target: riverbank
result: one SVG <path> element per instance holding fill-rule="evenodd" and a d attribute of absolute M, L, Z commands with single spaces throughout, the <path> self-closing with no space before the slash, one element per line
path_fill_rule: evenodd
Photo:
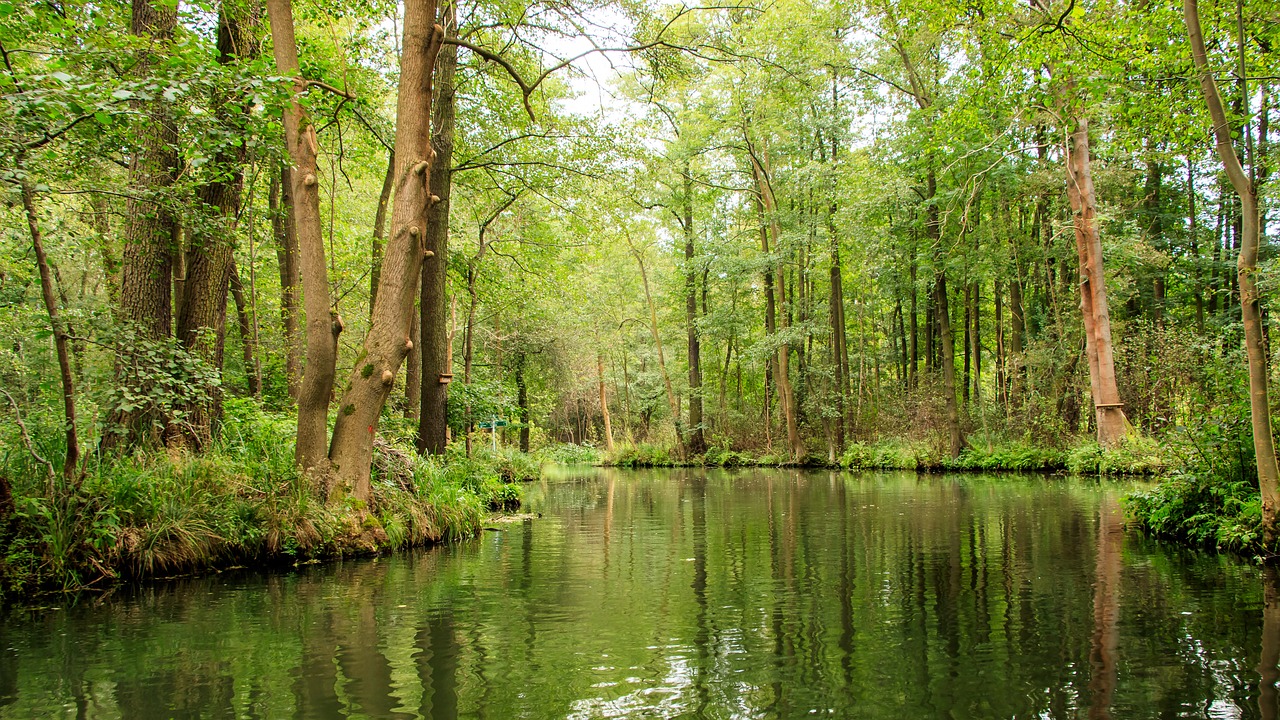
<path fill-rule="evenodd" d="M 1065 472 L 1088 475 L 1158 475 L 1168 467 L 1165 450 L 1152 440 L 1134 437 L 1115 450 L 1102 449 L 1096 442 L 1087 441 L 1066 449 L 1045 448 L 1019 442 L 976 443 L 964 450 L 958 458 L 953 459 L 929 442 L 896 439 L 885 439 L 869 443 L 853 443 L 833 462 L 826 456 L 810 455 L 798 462 L 782 454 L 732 450 L 724 447 L 713 447 L 703 454 L 682 460 L 675 449 L 649 444 L 639 444 L 620 448 L 613 453 L 594 453 L 586 462 L 615 467 L 804 467 L 855 470 L 913 470 L 925 472 L 961 471 L 1018 472 Z M 591 448 L 580 450 L 586 456 Z"/>
<path fill-rule="evenodd" d="M 327 506 L 293 466 L 292 419 L 267 412 L 250 403 L 229 404 L 219 444 L 201 455 L 145 451 L 109 462 L 90 463 L 77 486 L 49 488 L 44 468 L 26 452 L 7 452 L 0 475 L 0 601 L 40 593 L 102 588 L 118 581 L 184 575 L 229 566 L 285 566 L 312 560 L 381 553 L 465 537 L 478 533 L 491 511 L 519 507 L 522 481 L 537 478 L 538 464 L 520 452 L 477 449 L 469 459 L 457 448 L 442 458 L 423 458 L 393 435 L 375 445 L 373 494 L 369 503 Z"/>

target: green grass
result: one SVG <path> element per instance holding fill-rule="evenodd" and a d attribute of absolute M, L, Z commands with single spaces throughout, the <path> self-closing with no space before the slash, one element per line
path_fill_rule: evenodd
<path fill-rule="evenodd" d="M 116 580 L 183 574 L 228 564 L 268 564 L 396 549 L 476 534 L 488 511 L 519 508 L 522 492 L 517 482 L 538 477 L 538 464 L 527 456 L 511 450 L 478 452 L 468 459 L 460 448 L 451 448 L 446 457 L 420 458 L 409 446 L 380 439 L 376 444 L 371 496 L 366 504 L 350 501 L 337 507 L 326 505 L 293 466 L 293 423 L 289 417 L 268 412 L 249 401 L 229 400 L 219 441 L 204 454 L 149 452 L 91 462 L 81 486 L 46 493 L 44 471 L 26 454 L 12 449 L 0 456 L 0 474 L 12 488 L 12 504 L 0 502 L 0 597 L 9 598 L 44 590 L 71 590 L 105 585 Z"/>

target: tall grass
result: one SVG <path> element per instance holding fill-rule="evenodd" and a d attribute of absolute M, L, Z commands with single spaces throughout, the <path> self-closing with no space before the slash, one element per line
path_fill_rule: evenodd
<path fill-rule="evenodd" d="M 445 458 L 420 458 L 410 447 L 382 440 L 376 445 L 372 496 L 366 505 L 329 507 L 299 474 L 292 458 L 294 426 L 291 417 L 266 411 L 251 401 L 228 400 L 219 440 L 204 453 L 144 452 L 116 458 L 94 458 L 82 483 L 51 494 L 45 489 L 45 473 L 34 466 L 29 454 L 7 449 L 0 457 L 0 475 L 11 485 L 12 502 L 0 502 L 0 596 L 7 597 L 42 589 L 67 590 L 102 585 L 115 579 L 166 576 L 227 564 L 265 564 L 392 549 L 464 537 L 478 532 L 487 510 L 518 507 L 521 493 L 516 481 L 537 477 L 538 465 L 524 455 L 510 451 L 477 453 L 472 459 L 453 449 Z"/>

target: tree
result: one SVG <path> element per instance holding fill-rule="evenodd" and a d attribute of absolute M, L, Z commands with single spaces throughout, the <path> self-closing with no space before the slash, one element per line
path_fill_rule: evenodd
<path fill-rule="evenodd" d="M 1212 121 L 1216 150 L 1240 203 L 1241 225 L 1237 276 L 1239 284 L 1248 369 L 1248 381 L 1252 431 L 1256 467 L 1262 500 L 1262 527 L 1268 545 L 1277 538 L 1277 515 L 1280 511 L 1280 471 L 1277 466 L 1270 416 L 1269 392 L 1260 295 L 1256 279 L 1260 224 L 1260 218 L 1256 188 L 1251 177 L 1245 172 L 1231 137 L 1231 129 L 1217 84 L 1209 66 L 1199 15 L 1197 0 L 1184 0 L 1183 8 L 1194 64 L 1199 73 L 1200 85 Z"/>

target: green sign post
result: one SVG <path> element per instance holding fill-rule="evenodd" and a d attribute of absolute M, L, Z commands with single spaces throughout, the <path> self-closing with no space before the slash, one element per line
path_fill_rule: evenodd
<path fill-rule="evenodd" d="M 491 429 L 493 440 L 493 448 L 496 453 L 498 448 L 497 441 L 497 428 L 504 427 L 508 425 L 507 421 L 495 418 L 489 421 L 483 421 L 477 424 L 480 429 Z"/>

